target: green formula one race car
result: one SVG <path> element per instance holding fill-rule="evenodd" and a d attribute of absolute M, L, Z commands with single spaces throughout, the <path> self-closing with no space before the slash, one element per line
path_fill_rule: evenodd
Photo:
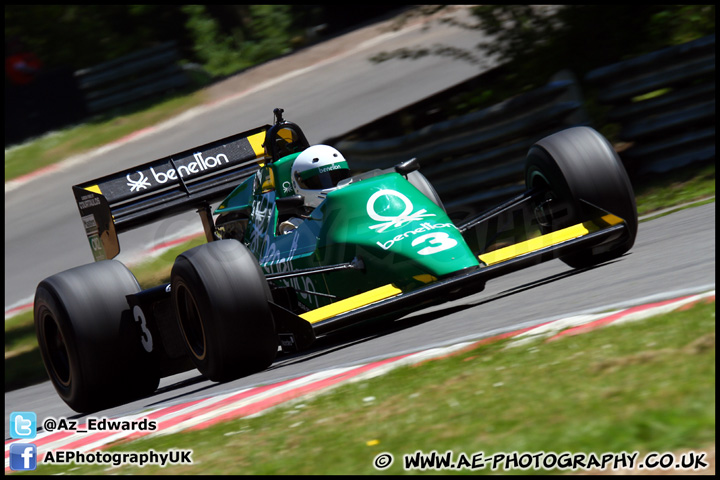
<path fill-rule="evenodd" d="M 54 275 L 37 285 L 34 307 L 35 329 L 47 372 L 60 397 L 77 412 L 91 412 L 148 395 L 156 389 L 161 377 L 195 368 L 211 381 L 228 381 L 268 368 L 280 351 L 303 351 L 323 336 L 358 323 L 401 316 L 428 306 L 482 291 L 488 280 L 553 258 L 579 269 L 620 257 L 634 245 L 638 223 L 634 194 L 623 165 L 607 140 L 590 127 L 574 127 L 543 138 L 530 148 L 525 167 L 526 192 L 495 208 L 461 222 L 453 222 L 414 159 L 397 163 L 396 167 L 352 174 L 342 154 L 328 145 L 310 145 L 301 129 L 276 110 L 274 123 L 72 187 L 95 261 Z M 114 258 L 120 251 L 117 234 L 187 210 L 198 211 L 208 242 L 178 255 L 172 268 L 170 283 L 142 290 L 133 274 Z M 538 233 L 508 246 L 491 246 L 475 232 L 488 221 L 515 208 L 529 212 Z"/>

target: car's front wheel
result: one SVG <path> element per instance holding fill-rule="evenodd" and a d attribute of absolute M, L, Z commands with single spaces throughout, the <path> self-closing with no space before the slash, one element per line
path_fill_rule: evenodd
<path fill-rule="evenodd" d="M 625 254 L 634 244 L 638 227 L 638 215 L 632 186 L 621 160 L 611 145 L 600 133 L 589 127 L 573 127 L 541 139 L 530 148 L 526 161 L 525 173 L 526 187 L 543 193 L 535 203 L 534 209 L 543 233 L 555 230 L 588 220 L 599 212 L 607 212 L 621 218 L 627 227 L 622 237 L 605 245 L 562 256 L 561 260 L 575 268 L 587 267 L 611 260 Z"/>

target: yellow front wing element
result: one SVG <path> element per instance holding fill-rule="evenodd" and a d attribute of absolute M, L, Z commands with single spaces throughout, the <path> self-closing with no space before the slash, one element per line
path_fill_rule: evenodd
<path fill-rule="evenodd" d="M 350 297 L 300 315 L 300 317 L 312 324 L 335 316 L 400 294 L 402 291 L 393 285 L 389 284 L 384 286 Z"/>
<path fill-rule="evenodd" d="M 519 256 L 551 246 L 582 236 L 600 229 L 601 227 L 594 222 L 585 222 L 522 242 L 490 252 L 478 256 L 478 258 L 488 266 L 502 262 Z M 616 216 L 609 214 L 598 219 L 612 227 L 624 221 Z"/>

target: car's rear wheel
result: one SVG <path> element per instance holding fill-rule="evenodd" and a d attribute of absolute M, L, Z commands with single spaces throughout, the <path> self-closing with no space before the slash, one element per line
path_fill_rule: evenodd
<path fill-rule="evenodd" d="M 271 297 L 268 285 L 255 257 L 243 244 L 234 240 L 221 240 L 193 248 L 177 257 L 171 273 L 172 300 L 179 326 L 194 364 L 203 375 L 214 381 L 227 381 L 263 370 L 271 365 L 277 353 L 278 346 L 274 323 L 269 304 Z"/>
<path fill-rule="evenodd" d="M 600 212 L 608 212 L 623 219 L 627 228 L 621 238 L 600 246 L 559 257 L 568 265 L 575 268 L 582 268 L 605 262 L 621 256 L 633 246 L 636 237 L 638 225 L 637 209 L 632 186 L 621 160 L 611 145 L 601 134 L 589 127 L 573 127 L 543 138 L 531 147 L 526 160 L 525 177 L 527 189 L 536 188 L 543 193 L 533 206 L 542 231 L 546 233 L 591 219 Z"/>
<path fill-rule="evenodd" d="M 140 288 L 133 274 L 122 264 L 113 260 L 106 260 L 61 272 L 42 281 L 37 287 L 34 305 L 34 322 L 40 351 L 50 380 L 60 396 L 73 410 L 85 413 L 120 404 L 151 393 L 157 388 L 160 377 L 152 355 L 142 345 L 142 329 L 134 320 L 125 296 L 139 292 Z"/>

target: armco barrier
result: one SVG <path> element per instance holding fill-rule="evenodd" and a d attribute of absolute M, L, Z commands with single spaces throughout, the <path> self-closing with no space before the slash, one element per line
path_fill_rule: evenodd
<path fill-rule="evenodd" d="M 525 188 L 519 181 L 522 177 L 525 157 L 530 146 L 540 138 L 571 126 L 587 124 L 587 118 L 582 107 L 582 100 L 576 80 L 569 72 L 560 72 L 547 85 L 483 110 L 431 125 L 402 137 L 373 141 L 337 141 L 336 146 L 348 160 L 353 169 L 386 168 L 414 157 L 420 162 L 422 172 L 435 187 L 448 211 L 472 212 L 485 205 L 496 204 L 499 199 L 513 195 Z"/>
<path fill-rule="evenodd" d="M 86 69 L 74 72 L 83 93 L 88 113 L 96 113 L 139 100 L 175 88 L 181 88 L 188 84 L 189 80 L 182 68 L 178 64 L 179 54 L 175 42 L 170 42 L 147 49 Z"/>
<path fill-rule="evenodd" d="M 716 37 L 712 36 L 598 69 L 588 73 L 581 86 L 568 71 L 558 74 L 544 87 L 477 112 L 427 126 L 405 136 L 370 141 L 331 140 L 355 169 L 385 168 L 413 157 L 419 158 L 423 172 L 435 187 L 449 211 L 481 211 L 523 190 L 523 172 L 525 156 L 532 143 L 546 135 L 571 126 L 589 124 L 582 107 L 585 99 L 595 93 L 598 103 L 609 107 L 608 121 L 620 124 L 620 139 L 632 145 L 620 155 L 631 176 L 671 171 L 697 161 L 714 160 L 715 69 L 714 46 Z M 433 98 L 436 103 L 442 102 L 442 93 Z M 361 129 L 372 130 L 370 124 Z M 387 123 L 389 116 L 381 120 Z"/>
<path fill-rule="evenodd" d="M 609 107 L 608 120 L 620 124 L 620 139 L 633 145 L 622 153 L 623 159 L 632 175 L 666 172 L 695 162 L 713 160 L 715 155 L 715 34 L 692 42 L 668 48 L 591 71 L 585 79 L 588 85 L 597 89 L 597 101 Z"/>

